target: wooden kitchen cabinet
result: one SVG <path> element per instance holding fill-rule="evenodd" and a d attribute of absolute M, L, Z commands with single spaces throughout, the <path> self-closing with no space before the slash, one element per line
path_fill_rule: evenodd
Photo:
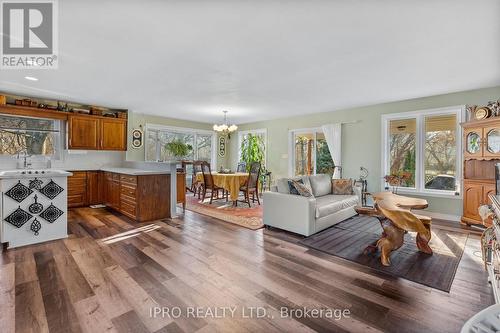
<path fill-rule="evenodd" d="M 74 149 L 97 150 L 99 149 L 100 136 L 99 129 L 99 119 L 95 117 L 85 116 L 72 116 L 74 115 L 68 117 L 68 149 Z"/>
<path fill-rule="evenodd" d="M 72 171 L 73 175 L 68 177 L 67 184 L 68 182 L 68 196 L 67 194 L 68 202 L 68 207 L 81 207 L 87 204 L 87 171 Z"/>
<path fill-rule="evenodd" d="M 185 211 L 186 201 L 186 176 L 185 172 L 177 172 L 177 177 L 176 181 L 177 181 L 176 185 L 177 199 L 177 203 L 181 203 L 184 211 Z"/>
<path fill-rule="evenodd" d="M 100 180 L 101 171 L 87 171 L 87 205 L 96 205 L 102 203 L 102 184 Z"/>
<path fill-rule="evenodd" d="M 96 116 L 68 115 L 68 149 L 103 150 L 110 150 L 125 151 L 127 148 L 127 120 L 125 119 L 100 117 Z"/>
<path fill-rule="evenodd" d="M 99 120 L 99 127 L 100 143 L 99 150 L 116 150 L 120 151 L 127 150 L 127 121 L 124 119 L 105 118 Z"/>
<path fill-rule="evenodd" d="M 96 204 L 103 204 L 139 222 L 148 221 L 170 217 L 170 174 L 137 175 L 139 176 L 111 172 L 91 171 L 73 171 L 73 176 L 68 178 L 68 207 L 81 207 Z M 179 202 L 185 203 L 185 196 L 178 194 L 177 198 Z M 182 183 L 185 187 L 182 175 L 177 174 L 178 184 Z"/>

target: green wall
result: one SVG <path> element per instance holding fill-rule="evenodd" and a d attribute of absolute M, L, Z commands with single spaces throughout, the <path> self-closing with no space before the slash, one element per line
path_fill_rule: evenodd
<path fill-rule="evenodd" d="M 448 94 L 368 106 L 307 115 L 239 125 L 239 130 L 266 128 L 268 137 L 267 166 L 273 175 L 273 179 L 288 176 L 288 159 L 283 156 L 288 154 L 288 131 L 292 129 L 318 127 L 324 124 L 341 122 L 358 121 L 357 123 L 342 125 L 342 153 L 343 175 L 349 178 L 358 178 L 360 165 L 369 169 L 368 186 L 369 191 L 380 191 L 381 179 L 381 115 L 385 114 L 467 104 L 485 104 L 489 101 L 500 98 L 500 87 L 484 89 Z M 428 210 L 433 212 L 458 216 L 462 215 L 462 200 L 445 198 L 426 197 L 429 203 Z M 228 166 L 235 168 L 238 159 L 237 134 L 230 141 Z"/>
<path fill-rule="evenodd" d="M 127 160 L 132 161 L 144 161 L 145 155 L 145 151 L 144 146 L 138 149 L 132 148 L 131 141 L 131 136 L 130 134 L 133 129 L 139 128 L 139 125 L 142 125 L 144 130 L 146 124 L 155 124 L 169 126 L 192 128 L 206 130 L 212 130 L 212 125 L 207 123 L 196 122 L 176 119 L 142 114 L 141 113 L 129 112 L 128 131 L 128 150 L 126 156 Z M 226 159 L 228 156 L 228 155 L 224 158 L 217 157 L 217 165 L 227 163 Z"/>

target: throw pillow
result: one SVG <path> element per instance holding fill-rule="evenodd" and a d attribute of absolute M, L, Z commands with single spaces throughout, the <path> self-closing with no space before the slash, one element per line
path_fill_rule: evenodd
<path fill-rule="evenodd" d="M 301 182 L 294 180 L 292 180 L 292 183 L 299 195 L 306 197 L 312 197 L 312 195 L 311 191 L 307 186 L 303 184 L 302 180 L 299 181 Z"/>
<path fill-rule="evenodd" d="M 290 194 L 295 195 L 300 195 L 297 189 L 294 184 L 294 182 L 299 184 L 303 184 L 303 180 L 301 179 L 296 180 L 290 179 L 288 181 L 289 190 Z"/>
<path fill-rule="evenodd" d="M 332 179 L 332 194 L 339 195 L 351 195 L 354 193 L 353 188 L 353 183 L 352 179 Z"/>

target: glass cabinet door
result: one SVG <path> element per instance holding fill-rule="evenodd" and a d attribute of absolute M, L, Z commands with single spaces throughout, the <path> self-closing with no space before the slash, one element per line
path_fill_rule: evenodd
<path fill-rule="evenodd" d="M 466 149 L 467 153 L 472 154 L 476 154 L 480 152 L 480 142 L 481 138 L 479 134 L 475 132 L 471 132 L 467 134 L 466 139 Z"/>
<path fill-rule="evenodd" d="M 494 129 L 490 129 L 487 133 L 487 143 L 486 147 L 488 152 L 492 154 L 500 154 L 500 129 L 498 128 L 492 128 Z"/>

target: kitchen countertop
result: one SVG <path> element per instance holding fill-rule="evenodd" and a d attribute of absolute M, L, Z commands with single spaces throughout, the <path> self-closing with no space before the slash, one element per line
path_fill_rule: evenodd
<path fill-rule="evenodd" d="M 100 169 L 101 171 L 117 173 L 131 175 L 150 175 L 167 174 L 172 173 L 168 170 L 148 170 L 131 168 L 111 167 L 104 167 Z"/>

